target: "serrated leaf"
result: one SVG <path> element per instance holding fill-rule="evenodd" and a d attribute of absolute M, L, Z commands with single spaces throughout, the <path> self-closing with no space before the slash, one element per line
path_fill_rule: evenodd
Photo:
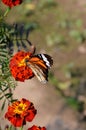
<path fill-rule="evenodd" d="M 12 99 L 11 102 L 12 103 L 18 100 L 19 99 Z"/>
<path fill-rule="evenodd" d="M 11 93 L 7 93 L 5 94 L 6 98 L 8 98 L 12 97 L 13 94 Z"/>
<path fill-rule="evenodd" d="M 3 99 L 4 95 L 0 97 L 0 100 Z"/>
<path fill-rule="evenodd" d="M 4 109 L 6 101 L 6 99 L 5 99 L 2 104 L 1 109 L 2 111 Z"/>
<path fill-rule="evenodd" d="M 27 47 L 23 41 L 21 41 L 22 47 L 27 51 L 28 50 Z"/>
<path fill-rule="evenodd" d="M 4 92 L 9 88 L 7 85 L 5 89 L 3 89 L 3 93 Z"/>

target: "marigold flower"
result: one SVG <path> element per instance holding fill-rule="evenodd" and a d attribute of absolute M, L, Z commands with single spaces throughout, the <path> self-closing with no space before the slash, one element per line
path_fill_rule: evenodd
<path fill-rule="evenodd" d="M 20 127 L 26 124 L 26 121 L 31 122 L 35 116 L 37 111 L 36 110 L 34 107 L 33 103 L 32 103 L 29 101 L 23 98 L 21 101 L 17 101 L 13 102 L 11 106 L 8 106 L 8 110 L 6 114 L 5 113 L 5 118 L 7 118 L 12 124 L 13 125 L 16 127 Z"/>
<path fill-rule="evenodd" d="M 29 79 L 33 77 L 34 75 L 32 71 L 28 65 L 27 67 L 25 60 L 31 56 L 32 54 L 28 52 L 25 52 L 21 51 L 17 53 L 12 57 L 12 60 L 11 58 L 10 62 L 9 66 L 13 77 L 18 81 L 20 81 L 24 82 L 25 79 Z"/>
<path fill-rule="evenodd" d="M 18 5 L 22 3 L 22 0 L 2 0 L 3 3 L 11 8 L 12 7 Z"/>
<path fill-rule="evenodd" d="M 46 130 L 46 128 L 44 127 L 37 126 L 33 125 L 30 129 L 29 127 L 28 130 Z"/>

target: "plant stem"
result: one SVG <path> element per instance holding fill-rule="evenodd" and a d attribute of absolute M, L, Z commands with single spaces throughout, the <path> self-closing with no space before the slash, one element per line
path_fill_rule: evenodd
<path fill-rule="evenodd" d="M 19 129 L 22 130 L 23 130 L 23 126 Z"/>
<path fill-rule="evenodd" d="M 3 16 L 6 17 L 7 15 L 11 9 L 9 6 Z"/>

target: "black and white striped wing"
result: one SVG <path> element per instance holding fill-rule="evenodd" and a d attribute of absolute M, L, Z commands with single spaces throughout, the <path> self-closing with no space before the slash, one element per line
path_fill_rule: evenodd
<path fill-rule="evenodd" d="M 52 58 L 48 55 L 46 54 L 38 54 L 38 55 L 31 57 L 32 58 L 28 61 L 27 65 L 31 68 L 33 72 L 40 82 L 46 83 L 48 80 L 48 69 L 52 66 L 53 62 Z"/>

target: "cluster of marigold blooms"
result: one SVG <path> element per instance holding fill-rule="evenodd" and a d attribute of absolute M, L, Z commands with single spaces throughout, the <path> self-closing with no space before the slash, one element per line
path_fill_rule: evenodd
<path fill-rule="evenodd" d="M 37 113 L 37 110 L 35 108 L 33 103 L 26 99 L 22 98 L 19 102 L 18 100 L 14 102 L 10 105 L 8 106 L 8 110 L 5 114 L 5 118 L 9 120 L 13 126 L 18 127 L 22 127 L 27 124 L 25 123 L 27 122 L 31 122 L 34 118 Z M 30 55 L 31 55 L 31 54 L 27 52 L 27 53 L 21 51 L 17 53 L 13 58 L 10 63 L 10 66 L 13 77 L 14 76 L 16 80 L 25 81 L 23 80 L 28 79 L 34 76 L 34 75 L 31 69 L 29 68 L 25 65 L 24 64 L 23 59 Z M 2 0 L 3 3 L 9 7 L 7 8 L 12 8 L 12 7 L 20 4 L 24 1 L 20 0 Z M 34 125 L 32 127 L 27 129 L 28 130 L 46 130 L 46 128 L 44 127 L 42 127 Z M 16 66 L 14 68 L 13 65 L 15 62 Z M 20 69 L 17 67 L 21 66 Z M 23 63 L 23 67 L 22 65 Z"/>

